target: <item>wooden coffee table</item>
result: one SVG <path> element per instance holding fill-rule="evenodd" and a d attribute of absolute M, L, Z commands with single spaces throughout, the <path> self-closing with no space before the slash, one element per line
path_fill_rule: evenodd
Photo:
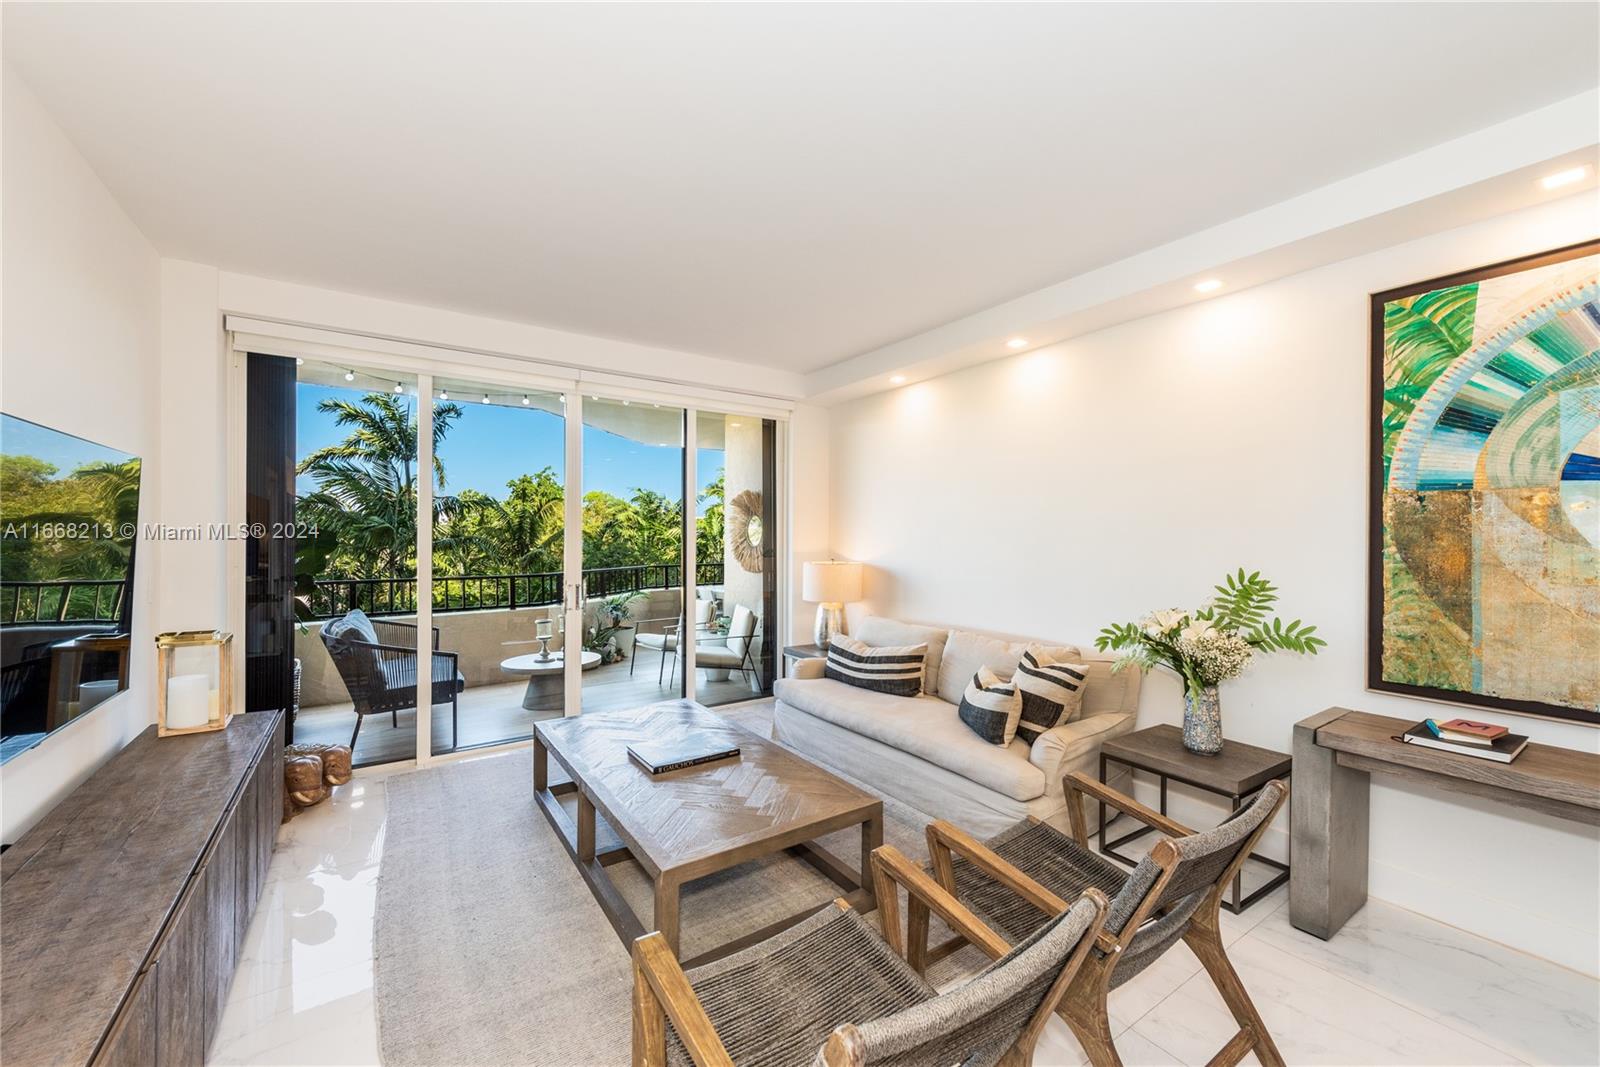
<path fill-rule="evenodd" d="M 774 743 L 741 729 L 693 701 L 671 701 L 628 711 L 593 713 L 535 724 L 534 794 L 624 945 L 654 928 L 662 933 L 675 954 L 679 949 L 679 894 L 685 883 L 785 850 L 807 861 L 841 887 L 849 904 L 861 912 L 875 907 L 870 875 L 870 853 L 882 843 L 882 801 Z M 628 758 L 627 745 L 644 740 L 664 739 L 689 729 L 725 735 L 741 749 L 740 757 L 652 776 Z M 648 927 L 635 915 L 605 869 L 630 857 L 639 863 L 654 883 L 654 916 Z M 859 824 L 862 832 L 859 865 L 853 868 L 814 843 L 816 838 Z M 814 907 L 686 962 L 698 965 L 759 941 L 815 912 Z M 597 811 L 625 845 L 596 852 Z M 574 781 L 550 786 L 548 761 L 552 754 Z M 560 794 L 577 791 L 578 812 L 575 824 L 560 803 Z"/>

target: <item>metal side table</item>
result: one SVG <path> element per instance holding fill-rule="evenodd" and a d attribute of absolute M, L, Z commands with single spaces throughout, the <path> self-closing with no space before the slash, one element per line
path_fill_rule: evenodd
<path fill-rule="evenodd" d="M 1167 814 L 1169 779 L 1230 799 L 1232 812 L 1248 804 L 1267 782 L 1290 776 L 1293 762 L 1288 754 L 1229 740 L 1218 755 L 1193 754 L 1183 747 L 1180 728 L 1164 724 L 1131 733 L 1102 744 L 1099 760 L 1099 780 L 1106 783 L 1108 762 L 1156 775 L 1159 780 L 1159 811 Z M 1236 914 L 1289 880 L 1289 865 L 1253 852 L 1248 859 L 1275 869 L 1277 873 L 1263 885 L 1244 896 L 1242 873 L 1235 875 L 1230 899 L 1223 900 L 1221 906 Z M 1098 837 L 1101 853 L 1131 866 L 1139 861 L 1114 851 L 1117 847 L 1154 830 L 1146 826 L 1107 841 L 1106 804 L 1098 803 Z"/>

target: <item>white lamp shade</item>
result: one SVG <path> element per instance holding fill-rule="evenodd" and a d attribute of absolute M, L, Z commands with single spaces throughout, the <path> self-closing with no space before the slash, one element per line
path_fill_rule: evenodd
<path fill-rule="evenodd" d="M 863 577 L 862 563 L 848 561 L 816 561 L 804 563 L 802 600 L 815 603 L 844 603 L 860 601 L 863 597 L 862 585 Z"/>

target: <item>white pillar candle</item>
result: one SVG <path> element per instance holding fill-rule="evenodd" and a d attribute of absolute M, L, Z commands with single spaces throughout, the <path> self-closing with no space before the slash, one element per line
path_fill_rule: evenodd
<path fill-rule="evenodd" d="M 210 678 L 205 674 L 187 674 L 170 677 L 167 686 L 167 703 L 166 724 L 169 729 L 181 729 L 205 726 L 209 720 L 213 699 Z"/>

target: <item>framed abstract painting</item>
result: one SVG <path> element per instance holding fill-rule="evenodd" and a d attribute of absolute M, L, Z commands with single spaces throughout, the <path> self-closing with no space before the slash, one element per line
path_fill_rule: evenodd
<path fill-rule="evenodd" d="M 1368 686 L 1375 690 L 1600 725 L 1600 240 L 1375 294 L 1371 298 L 1371 359 Z"/>

